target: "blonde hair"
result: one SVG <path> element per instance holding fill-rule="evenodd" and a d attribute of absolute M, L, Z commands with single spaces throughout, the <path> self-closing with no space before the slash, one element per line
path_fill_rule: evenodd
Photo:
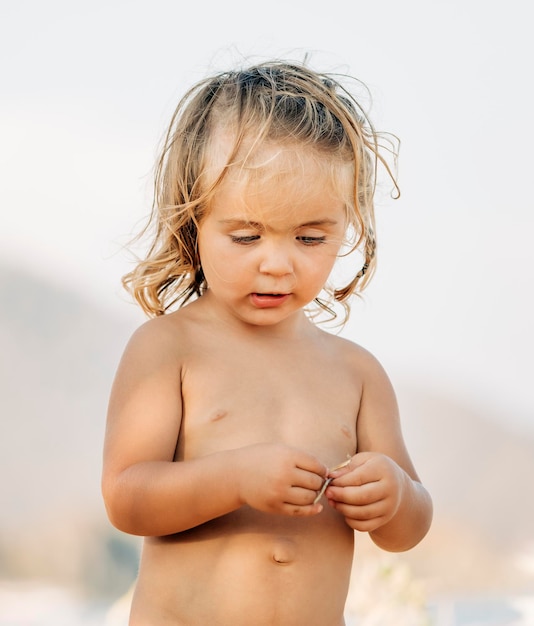
<path fill-rule="evenodd" d="M 396 158 L 394 136 L 378 135 L 359 103 L 333 75 L 318 73 L 301 64 L 276 61 L 234 71 L 224 72 L 199 82 L 188 91 L 178 104 L 166 133 L 156 169 L 152 212 L 148 223 L 139 236 L 153 227 L 152 242 L 145 259 L 138 262 L 135 268 L 123 277 L 123 283 L 148 316 L 157 316 L 202 294 L 207 287 L 200 261 L 197 245 L 198 228 L 214 194 L 247 137 L 252 139 L 255 148 L 265 141 L 288 141 L 309 147 L 336 162 L 353 164 L 353 181 L 352 196 L 347 203 L 348 223 L 354 234 L 350 252 L 359 249 L 363 257 L 363 265 L 346 285 L 337 289 L 324 286 L 331 303 L 337 302 L 343 305 L 348 316 L 348 299 L 354 293 L 362 291 L 372 276 L 376 263 L 374 200 L 378 165 L 382 164 L 390 177 L 398 197 L 397 181 L 383 153 L 384 149 Z M 227 162 L 218 174 L 208 177 L 210 142 L 215 129 L 222 125 L 232 129 L 235 142 Z M 316 304 L 334 314 L 327 302 L 316 298 Z"/>

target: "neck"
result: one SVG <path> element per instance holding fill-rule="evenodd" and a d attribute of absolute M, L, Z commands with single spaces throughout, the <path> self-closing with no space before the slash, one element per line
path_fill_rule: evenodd
<path fill-rule="evenodd" d="M 224 328 L 231 332 L 238 332 L 251 338 L 282 339 L 288 340 L 301 338 L 317 331 L 315 324 L 309 320 L 304 311 L 300 309 L 281 321 L 273 324 L 254 324 L 243 320 L 224 307 L 220 306 L 208 289 L 194 304 L 203 310 L 207 320 Z"/>

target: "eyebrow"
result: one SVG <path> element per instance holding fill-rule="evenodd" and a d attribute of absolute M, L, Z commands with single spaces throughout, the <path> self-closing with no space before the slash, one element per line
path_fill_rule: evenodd
<path fill-rule="evenodd" d="M 228 219 L 219 220 L 219 224 L 231 225 L 237 227 L 251 227 L 259 230 L 263 230 L 265 229 L 264 225 L 259 222 L 252 221 L 239 218 L 230 218 Z M 318 220 L 312 220 L 296 226 L 296 228 L 303 228 L 316 226 L 335 225 L 339 222 L 338 221 L 330 218 L 326 218 Z"/>
<path fill-rule="evenodd" d="M 227 219 L 218 220 L 220 224 L 229 225 L 237 227 L 252 227 L 259 230 L 263 229 L 265 227 L 261 223 L 243 219 L 241 218 L 231 218 Z"/>

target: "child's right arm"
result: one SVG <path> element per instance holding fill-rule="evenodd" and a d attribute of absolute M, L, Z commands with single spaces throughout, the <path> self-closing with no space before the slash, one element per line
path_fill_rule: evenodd
<path fill-rule="evenodd" d="M 174 457 L 182 416 L 181 365 L 175 351 L 176 339 L 170 332 L 170 326 L 154 320 L 143 326 L 134 334 L 126 349 L 118 369 L 111 393 L 106 429 L 102 483 L 103 494 L 110 521 L 121 530 L 134 535 L 159 536 L 180 532 L 235 510 L 245 504 L 266 512 L 304 516 L 318 514 L 323 506 L 312 503 L 327 474 L 327 468 L 313 456 L 303 451 L 279 444 L 261 443 L 232 450 L 226 450 L 190 460 L 175 462 Z"/>

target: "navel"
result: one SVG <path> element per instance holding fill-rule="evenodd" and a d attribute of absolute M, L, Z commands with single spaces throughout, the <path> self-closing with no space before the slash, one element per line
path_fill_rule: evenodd
<path fill-rule="evenodd" d="M 296 542 L 292 539 L 280 537 L 274 540 L 272 548 L 272 559 L 275 563 L 280 565 L 292 563 L 296 557 L 297 549 Z"/>

